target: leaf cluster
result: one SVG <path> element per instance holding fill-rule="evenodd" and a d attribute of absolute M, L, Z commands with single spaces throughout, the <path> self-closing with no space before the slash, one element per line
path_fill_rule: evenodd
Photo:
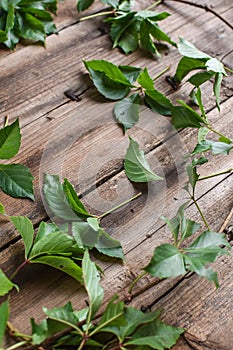
<path fill-rule="evenodd" d="M 20 39 L 25 39 L 34 42 L 39 42 L 44 43 L 45 41 L 46 35 L 51 34 L 56 32 L 56 28 L 53 22 L 51 14 L 56 12 L 57 0 L 43 0 L 39 1 L 31 0 L 2 0 L 0 4 L 0 42 L 7 46 L 8 48 L 13 49 Z"/>
<path fill-rule="evenodd" d="M 14 197 L 25 197 L 34 200 L 33 187 L 33 177 L 27 167 L 21 164 L 0 164 L 0 186 L 3 191 L 8 194 Z M 4 126 L 0 131 L 0 159 L 9 159 L 15 156 L 18 152 L 20 147 L 21 139 L 20 129 L 19 124 L 19 120 L 17 119 L 10 125 Z"/>
<path fill-rule="evenodd" d="M 224 235 L 222 234 L 210 231 L 205 231 L 199 234 L 197 238 L 187 247 L 183 247 L 182 245 L 185 240 L 195 234 L 199 230 L 200 226 L 199 224 L 185 217 L 184 213 L 187 203 L 186 203 L 180 207 L 175 217 L 170 220 L 164 216 L 163 219 L 171 231 L 174 240 L 174 244 L 165 243 L 155 248 L 153 256 L 149 264 L 143 269 L 153 276 L 161 278 L 165 278 L 183 275 L 189 271 L 194 272 L 200 276 L 214 282 L 217 289 L 219 286 L 217 273 L 210 268 L 207 268 L 206 265 L 215 261 L 218 256 L 228 254 L 228 250 L 223 248 L 232 248 L 226 240 Z M 198 180 L 194 179 L 193 184 Z"/>

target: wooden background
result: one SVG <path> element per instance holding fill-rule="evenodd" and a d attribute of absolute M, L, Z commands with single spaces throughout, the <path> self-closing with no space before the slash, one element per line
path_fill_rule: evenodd
<path fill-rule="evenodd" d="M 19 154 L 12 160 L 29 166 L 35 178 L 35 201 L 14 199 L 0 192 L 0 200 L 10 215 L 24 215 L 31 218 L 36 228 L 41 220 L 50 220 L 44 208 L 41 191 L 44 172 L 67 177 L 74 184 L 84 203 L 92 211 L 101 212 L 111 208 L 140 191 L 144 194 L 129 205 L 105 218 L 102 223 L 111 235 L 121 241 L 126 257 L 124 264 L 106 259 L 100 261 L 105 273 L 102 283 L 105 290 L 105 301 L 109 300 L 115 292 L 125 299 L 129 285 L 143 266 L 147 265 L 156 246 L 168 241 L 172 239 L 159 216 L 163 215 L 171 217 L 186 197 L 182 188 L 187 180 L 184 170 L 183 153 L 192 150 L 196 140 L 196 130 L 184 130 L 178 134 L 173 132 L 168 119 L 154 114 L 147 109 L 142 109 L 140 123 L 130 130 L 130 134 L 145 152 L 152 169 L 166 177 L 166 183 L 159 182 L 147 185 L 133 186 L 126 178 L 123 171 L 123 160 L 128 142 L 113 117 L 113 103 L 105 100 L 93 87 L 81 60 L 105 59 L 117 64 L 129 64 L 140 67 L 147 67 L 152 77 L 171 63 L 170 74 L 174 74 L 180 56 L 174 47 L 163 47 L 161 60 L 141 50 L 126 56 L 117 49 L 112 50 L 107 25 L 99 18 L 79 23 L 80 16 L 75 9 L 76 0 L 68 0 L 59 5 L 56 21 L 58 33 L 47 38 L 45 48 L 36 45 L 24 46 L 19 44 L 14 52 L 0 49 L 0 111 L 2 128 L 6 114 L 12 123 L 19 116 L 22 135 L 22 144 Z M 220 287 L 217 291 L 213 284 L 192 274 L 185 278 L 175 278 L 160 281 L 146 276 L 135 287 L 130 305 L 164 309 L 162 317 L 167 323 L 188 329 L 174 349 L 194 349 L 231 350 L 233 341 L 233 307 L 232 256 L 225 256 L 218 259 L 214 266 L 219 275 Z M 11 301 L 11 320 L 21 332 L 30 332 L 30 316 L 38 322 L 43 318 L 42 306 L 49 308 L 62 305 L 70 299 L 76 308 L 83 308 L 86 295 L 82 287 L 75 281 L 59 272 L 46 267 L 33 265 L 26 267 L 14 280 L 20 287 L 20 293 L 12 292 Z M 175 42 L 180 36 L 190 41 L 207 53 L 216 57 L 233 70 L 233 31 L 218 18 L 209 12 L 173 1 L 167 1 L 157 9 L 171 12 L 171 16 L 160 24 Z M 232 207 L 232 178 L 229 174 L 200 182 L 197 190 L 198 200 L 213 230 L 220 230 Z M 203 86 L 203 96 L 209 119 L 217 130 L 226 132 L 229 137 L 233 137 L 232 125 L 233 79 L 229 76 L 224 78 L 221 99 L 221 114 L 216 110 L 211 81 Z M 1 218 L 0 249 L 0 266 L 9 276 L 23 260 L 23 246 L 19 236 L 12 226 Z M 232 156 L 218 156 L 201 168 L 202 176 L 232 167 Z M 174 93 L 162 76 L 156 83 L 156 88 L 174 100 L 181 98 L 187 101 L 191 86 L 184 82 L 181 90 Z M 233 21 L 233 2 L 229 0 L 214 0 L 204 2 L 232 24 Z M 69 100 L 63 93 L 70 88 L 81 98 L 79 102 Z M 194 219 L 201 221 L 195 208 L 192 204 L 187 213 Z M 92 8 L 86 11 L 85 15 L 94 13 L 104 6 L 97 1 Z M 153 2 L 144 0 L 136 3 L 143 9 Z"/>

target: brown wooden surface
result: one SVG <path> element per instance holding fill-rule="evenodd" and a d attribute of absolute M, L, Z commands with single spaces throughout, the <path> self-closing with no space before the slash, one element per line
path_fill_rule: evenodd
<path fill-rule="evenodd" d="M 170 73 L 174 73 L 176 65 L 180 57 L 175 48 L 164 48 L 161 59 L 156 59 L 142 50 L 126 56 L 117 49 L 111 50 L 111 43 L 107 34 L 103 35 L 98 28 L 108 29 L 101 19 L 78 22 L 79 15 L 75 9 L 76 0 L 69 0 L 59 6 L 58 15 L 55 19 L 60 34 L 47 37 L 45 48 L 35 45 L 27 46 L 19 45 L 15 51 L 0 50 L 0 109 L 2 126 L 5 114 L 13 121 L 19 115 L 22 132 L 22 142 L 20 153 L 13 159 L 30 167 L 35 179 L 35 201 L 13 199 L 1 192 L 0 199 L 9 215 L 26 215 L 37 226 L 41 220 L 49 220 L 44 208 L 41 190 L 44 172 L 67 177 L 75 186 L 78 193 L 83 195 L 83 203 L 94 212 L 102 212 L 120 203 L 140 190 L 144 194 L 126 207 L 106 217 L 101 223 L 113 236 L 121 241 L 126 257 L 124 264 L 105 259 L 100 262 L 106 276 L 101 280 L 105 290 L 105 301 L 109 300 L 115 292 L 127 299 L 127 290 L 132 280 L 149 261 L 156 246 L 172 239 L 159 216 L 163 215 L 171 217 L 186 197 L 182 188 L 186 181 L 182 154 L 193 149 L 196 138 L 196 130 L 185 130 L 175 134 L 168 120 L 142 108 L 139 124 L 130 130 L 130 135 L 138 141 L 153 169 L 167 179 L 165 183 L 158 182 L 134 187 L 127 179 L 123 171 L 123 160 L 128 142 L 112 116 L 113 103 L 106 100 L 95 91 L 81 60 L 106 59 L 116 64 L 130 64 L 141 67 L 147 66 L 152 77 L 171 63 Z M 213 285 L 193 274 L 186 278 L 179 278 L 159 281 L 146 276 L 135 287 L 131 304 L 137 307 L 163 308 L 163 319 L 172 324 L 188 329 L 173 349 L 189 350 L 194 349 L 231 350 L 233 337 L 233 305 L 232 256 L 218 259 L 214 266 L 219 273 L 220 289 L 216 291 Z M 38 321 L 43 318 L 42 306 L 49 308 L 63 304 L 70 299 L 78 309 L 84 305 L 85 293 L 82 287 L 72 279 L 54 270 L 41 266 L 32 265 L 25 268 L 14 280 L 20 287 L 20 293 L 13 292 L 11 299 L 11 319 L 21 332 L 28 332 L 30 328 L 29 318 L 33 317 Z M 168 0 L 159 10 L 166 10 L 173 15 L 161 23 L 161 27 L 175 40 L 180 36 L 194 43 L 202 50 L 220 59 L 232 69 L 233 55 L 232 47 L 233 33 L 228 27 L 211 13 Z M 212 228 L 219 231 L 232 207 L 232 176 L 227 174 L 199 183 L 197 190 L 199 202 Z M 230 76 L 224 79 L 221 97 L 221 114 L 216 111 L 211 82 L 203 85 L 203 96 L 209 119 L 216 129 L 227 133 L 229 137 L 233 137 L 232 124 L 233 80 Z M 23 246 L 19 236 L 10 224 L 1 220 L 0 249 L 0 266 L 9 276 L 23 260 Z M 201 168 L 202 176 L 232 167 L 232 155 L 224 157 L 217 156 Z M 179 97 L 187 101 L 190 90 L 188 83 L 183 84 L 182 89 L 174 93 L 162 77 L 156 82 L 156 87 L 174 101 Z M 233 2 L 224 0 L 205 1 L 229 22 L 233 23 Z M 81 98 L 80 102 L 72 102 L 63 95 L 67 89 L 73 89 Z M 187 211 L 192 218 L 201 221 L 195 208 L 192 204 Z M 97 2 L 85 15 L 97 11 L 103 6 Z M 137 6 L 144 8 L 149 5 L 149 1 L 143 0 Z"/>

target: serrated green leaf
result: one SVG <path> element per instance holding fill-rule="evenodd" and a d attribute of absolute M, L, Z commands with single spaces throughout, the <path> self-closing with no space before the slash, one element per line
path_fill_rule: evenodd
<path fill-rule="evenodd" d="M 117 301 L 118 297 L 114 296 L 108 303 L 106 308 L 102 316 L 98 325 L 98 329 L 102 331 L 105 331 L 106 327 L 112 327 L 126 325 L 126 321 L 124 315 L 124 302 L 122 301 Z"/>
<path fill-rule="evenodd" d="M 80 219 L 77 216 L 73 211 L 70 206 L 66 198 L 63 187 L 59 180 L 59 176 L 46 174 L 44 180 L 43 193 L 50 210 L 58 217 L 59 217 L 68 221 L 76 221 Z"/>
<path fill-rule="evenodd" d="M 70 182 L 65 178 L 64 180 L 63 187 L 64 192 L 67 200 L 72 210 L 82 219 L 92 216 L 93 215 L 89 213 L 78 197 L 78 196 L 74 188 Z"/>
<path fill-rule="evenodd" d="M 139 118 L 139 109 L 140 97 L 139 93 L 135 93 L 123 99 L 115 104 L 114 109 L 114 114 L 118 122 L 122 124 L 125 132 L 129 129 L 131 128 L 138 122 Z"/>
<path fill-rule="evenodd" d="M 72 225 L 72 233 L 77 243 L 80 248 L 85 248 L 92 249 L 97 243 L 99 237 L 99 233 L 94 230 L 93 229 L 87 222 L 73 222 Z"/>
<path fill-rule="evenodd" d="M 196 273 L 197 274 L 201 277 L 207 278 L 210 281 L 214 282 L 214 283 L 217 289 L 219 286 L 218 277 L 217 273 L 210 268 L 205 268 L 203 264 L 200 260 L 200 257 L 194 257 L 187 255 L 186 255 L 184 259 L 185 259 L 185 263 L 189 270 Z"/>
<path fill-rule="evenodd" d="M 200 143 L 206 140 L 206 138 L 207 134 L 211 131 L 206 127 L 201 127 L 200 129 L 199 127 L 198 134 L 198 142 Z"/>
<path fill-rule="evenodd" d="M 182 38 L 179 38 L 178 49 L 181 55 L 182 55 L 186 57 L 198 59 L 203 59 L 207 60 L 211 58 L 212 57 L 196 48 L 193 44 Z"/>
<path fill-rule="evenodd" d="M 219 154 L 228 155 L 231 150 L 233 149 L 233 143 L 217 142 L 209 140 L 205 140 L 197 144 L 191 154 L 192 155 L 205 152 L 211 150 L 214 156 L 215 155 Z"/>
<path fill-rule="evenodd" d="M 0 164 L 0 186 L 3 191 L 13 197 L 25 197 L 34 200 L 33 189 L 33 177 L 30 172 L 30 171 L 26 166 L 19 164 Z"/>
<path fill-rule="evenodd" d="M 144 89 L 149 90 L 154 90 L 154 82 L 152 78 L 150 76 L 148 72 L 148 70 L 149 69 L 145 68 L 144 69 L 140 74 L 137 80 L 137 81 Z"/>
<path fill-rule="evenodd" d="M 163 244 L 155 248 L 153 256 L 148 266 L 143 269 L 153 276 L 161 278 L 165 278 L 177 276 L 182 275 L 186 272 L 182 254 L 181 253 L 178 248 L 169 244 Z"/>
<path fill-rule="evenodd" d="M 79 12 L 83 11 L 91 6 L 94 2 L 94 0 L 78 0 L 77 3 L 77 8 L 78 12 Z"/>
<path fill-rule="evenodd" d="M 145 20 L 141 22 L 140 29 L 140 41 L 141 47 L 150 52 L 154 54 L 158 57 L 160 57 L 160 54 L 155 45 L 151 37 L 150 33 L 150 29 L 147 20 Z"/>
<path fill-rule="evenodd" d="M 82 275 L 82 271 L 81 267 L 76 264 L 71 258 L 62 256 L 54 255 L 47 255 L 49 256 L 43 255 L 45 256 L 39 256 L 29 261 L 32 263 L 38 263 L 50 266 L 63 272 L 74 278 L 76 280 L 81 283 L 83 283 Z"/>
<path fill-rule="evenodd" d="M 1 269 L 0 270 L 0 296 L 3 296 L 8 293 L 11 289 L 15 287 L 17 290 L 18 292 L 19 290 L 19 289 L 17 285 L 11 282 Z"/>
<path fill-rule="evenodd" d="M 224 65 L 218 60 L 215 58 L 211 57 L 208 61 L 207 59 L 206 65 L 207 71 L 211 71 L 213 72 L 222 74 L 227 75 L 225 69 L 224 70 Z"/>
<path fill-rule="evenodd" d="M 171 115 L 171 110 L 173 106 L 168 98 L 164 95 L 158 91 L 154 89 L 155 90 L 146 90 L 145 95 L 145 101 L 149 106 L 152 110 L 152 111 L 162 115 L 169 116 Z"/>
<path fill-rule="evenodd" d="M 27 259 L 33 244 L 34 230 L 32 222 L 26 217 L 20 216 L 10 216 L 10 219 L 22 237 L 24 243 L 25 249 L 25 258 Z"/>
<path fill-rule="evenodd" d="M 90 260 L 89 254 L 87 250 L 86 250 L 84 254 L 82 265 L 83 275 L 84 285 L 88 295 L 89 301 L 89 308 L 87 322 L 87 326 L 90 326 L 90 322 L 100 307 L 102 303 L 104 294 L 103 288 L 100 285 L 100 276 L 95 264 L 95 263 Z"/>
<path fill-rule="evenodd" d="M 136 81 L 142 70 L 141 68 L 130 66 L 118 66 L 118 67 L 131 84 L 132 84 Z"/>
<path fill-rule="evenodd" d="M 49 319 L 65 324 L 68 328 L 68 326 L 73 328 L 76 330 L 78 329 L 77 324 L 79 321 L 79 320 L 74 312 L 71 302 L 66 303 L 63 307 L 56 307 L 52 309 L 48 310 L 47 308 L 43 308 L 43 310 Z M 82 333 L 81 331 L 80 329 L 80 333 Z"/>
<path fill-rule="evenodd" d="M 163 178 L 155 174 L 151 169 L 146 159 L 143 151 L 139 149 L 139 147 L 138 143 L 131 138 L 129 138 L 130 142 L 125 158 L 124 165 L 125 172 L 127 176 L 131 181 L 138 182 L 147 182 L 152 181 L 163 180 Z"/>
<path fill-rule="evenodd" d="M 142 11 L 138 11 L 135 16 L 138 17 L 140 17 L 142 19 L 150 19 L 155 22 L 155 21 L 159 21 L 164 19 L 170 16 L 171 15 L 167 12 L 156 13 L 156 12 L 148 10 L 140 10 Z"/>
<path fill-rule="evenodd" d="M 214 73 L 213 72 L 203 71 L 204 72 L 197 73 L 191 76 L 188 81 L 192 84 L 197 87 L 201 85 L 212 78 L 214 75 Z"/>
<path fill-rule="evenodd" d="M 205 69 L 205 61 L 203 62 L 202 60 L 193 58 L 186 57 L 182 57 L 178 64 L 174 77 L 173 76 L 174 81 L 178 82 L 180 83 L 184 78 L 187 74 L 193 70 L 200 69 Z"/>
<path fill-rule="evenodd" d="M 132 25 L 128 25 L 126 30 L 122 33 L 120 38 L 117 43 L 117 46 L 121 48 L 125 54 L 128 54 L 135 51 L 138 47 L 138 38 L 137 23 L 133 21 L 131 24 Z"/>
<path fill-rule="evenodd" d="M 100 229 L 99 234 L 99 238 L 95 247 L 99 252 L 105 255 L 107 255 L 111 257 L 119 258 L 120 259 L 124 259 L 124 255 L 121 244 L 118 240 L 113 239 L 109 234 L 102 229 Z"/>
<path fill-rule="evenodd" d="M 143 346 L 145 347 L 149 346 L 149 348 L 160 350 L 170 349 L 176 342 L 179 337 L 184 331 L 184 329 L 167 325 L 160 320 L 155 320 L 155 321 L 145 325 L 137 330 L 132 337 L 126 344 L 129 345 Z"/>
<path fill-rule="evenodd" d="M 190 127 L 195 128 L 199 128 L 203 126 L 204 123 L 205 125 L 205 120 L 196 112 L 190 108 L 187 108 L 183 106 L 172 106 L 171 111 L 172 119 L 172 123 L 176 129 Z"/>
<path fill-rule="evenodd" d="M 162 30 L 158 25 L 157 23 L 152 22 L 152 19 L 148 20 L 147 21 L 147 27 L 150 33 L 154 38 L 155 39 L 159 41 L 167 42 L 172 45 L 175 46 L 177 46 L 177 44 L 163 31 Z M 164 18 L 166 18 L 165 16 Z"/>
<path fill-rule="evenodd" d="M 0 305 L 0 348 L 2 345 L 6 329 L 8 319 L 9 315 L 9 305 L 7 300 Z"/>
<path fill-rule="evenodd" d="M 190 248 L 206 248 L 214 246 L 217 246 L 220 251 L 222 251 L 222 248 L 219 247 L 222 245 L 223 245 L 229 248 L 231 247 L 229 243 L 227 241 L 224 234 L 214 232 L 210 231 L 204 231 L 190 246 Z"/>
<path fill-rule="evenodd" d="M 29 320 L 31 321 L 32 335 L 32 343 L 35 345 L 40 344 L 46 339 L 50 336 L 62 330 L 67 327 L 67 326 L 61 323 L 48 319 L 44 319 L 40 324 L 36 324 L 35 320 L 32 318 Z"/>

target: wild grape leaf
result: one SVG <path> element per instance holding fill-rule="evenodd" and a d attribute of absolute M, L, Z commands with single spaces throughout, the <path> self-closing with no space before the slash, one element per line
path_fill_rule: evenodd
<path fill-rule="evenodd" d="M 68 327 L 64 324 L 53 320 L 48 319 L 44 319 L 40 324 L 37 324 L 34 319 L 35 318 L 31 318 L 30 321 L 31 321 L 32 335 L 32 341 L 33 345 L 35 345 L 40 344 L 50 336 L 61 331 L 65 328 L 67 328 Z"/>
<path fill-rule="evenodd" d="M 228 153 L 233 149 L 233 145 L 231 142 L 230 144 L 225 142 L 217 142 L 210 140 L 206 140 L 197 144 L 191 154 L 192 155 L 193 155 L 205 152 L 211 150 L 214 155 L 221 154 L 226 155 L 230 154 Z"/>
<path fill-rule="evenodd" d="M 193 85 L 197 87 L 201 85 L 212 78 L 215 74 L 213 72 L 203 71 L 204 72 L 197 73 L 191 76 L 188 81 Z"/>
<path fill-rule="evenodd" d="M 19 125 L 19 121 L 17 118 L 16 121 L 10 125 L 0 129 L 0 159 L 8 159 L 16 155 L 19 150 L 21 138 Z"/>
<path fill-rule="evenodd" d="M 107 255 L 111 257 L 119 258 L 120 259 L 124 259 L 124 255 L 123 250 L 121 244 L 118 240 L 113 239 L 107 232 L 102 229 L 100 229 L 99 232 L 99 238 L 95 247 L 99 252 L 105 255 Z"/>
<path fill-rule="evenodd" d="M 87 326 L 90 326 L 90 322 L 100 307 L 102 303 L 104 294 L 103 288 L 101 287 L 99 282 L 100 280 L 100 276 L 95 264 L 95 263 L 90 260 L 89 254 L 87 250 L 86 250 L 83 257 L 82 266 L 84 285 L 88 295 L 89 303 L 89 309 L 88 313 Z"/>
<path fill-rule="evenodd" d="M 78 216 L 74 213 L 69 204 L 64 192 L 63 186 L 60 182 L 59 180 L 59 176 L 46 174 L 44 180 L 43 192 L 47 203 L 50 209 L 56 216 L 61 218 L 67 221 L 74 221 L 79 220 Z"/>
<path fill-rule="evenodd" d="M 183 106 L 172 106 L 171 111 L 172 119 L 172 123 L 176 129 L 183 128 L 191 127 L 194 128 L 199 128 L 203 126 L 204 123 L 205 125 L 205 120 L 196 112 L 190 108 L 187 108 Z"/>
<path fill-rule="evenodd" d="M 184 79 L 187 74 L 193 70 L 200 69 L 204 69 L 206 68 L 205 65 L 206 62 L 199 59 L 192 58 L 186 57 L 182 57 L 177 66 L 175 74 L 173 78 L 174 81 L 179 83 Z"/>
<path fill-rule="evenodd" d="M 29 255 L 31 248 L 33 244 L 34 230 L 32 222 L 26 217 L 20 216 L 10 216 L 10 219 L 22 237 L 24 243 L 25 251 L 25 259 L 27 259 Z"/>
<path fill-rule="evenodd" d="M 183 255 L 177 247 L 165 243 L 155 248 L 153 256 L 148 266 L 143 269 L 153 276 L 161 278 L 165 278 L 170 277 L 177 276 L 185 274 L 186 271 L 183 259 Z"/>
<path fill-rule="evenodd" d="M 186 171 L 188 175 L 189 183 L 192 187 L 194 192 L 196 186 L 197 180 L 198 182 L 199 174 L 197 172 L 197 167 L 193 165 L 193 163 L 189 164 L 188 164 L 186 168 Z"/>
<path fill-rule="evenodd" d="M 182 38 L 179 38 L 178 49 L 181 55 L 182 55 L 186 57 L 198 59 L 203 59 L 207 60 L 211 58 L 212 57 L 196 48 L 193 44 Z"/>
<path fill-rule="evenodd" d="M 117 102 L 114 107 L 114 114 L 118 122 L 122 124 L 125 132 L 129 129 L 131 128 L 138 122 L 139 118 L 139 109 L 140 97 L 139 93 L 135 93 L 125 98 L 120 101 Z"/>
<path fill-rule="evenodd" d="M 124 165 L 125 172 L 127 176 L 131 181 L 138 182 L 146 182 L 159 180 L 163 180 L 163 178 L 153 173 L 146 159 L 143 151 L 139 149 L 139 147 L 138 143 L 131 138 L 129 138 L 130 142 L 126 155 Z"/>
<path fill-rule="evenodd" d="M 120 69 L 120 70 L 128 80 L 132 85 L 138 78 L 142 70 L 141 68 L 130 66 L 121 66 L 121 65 L 117 67 Z"/>
<path fill-rule="evenodd" d="M 148 70 L 149 69 L 145 68 L 144 69 L 140 74 L 137 80 L 137 81 L 144 89 L 149 90 L 154 90 L 154 82 L 152 78 L 150 76 L 148 72 Z"/>
<path fill-rule="evenodd" d="M 219 111 L 220 111 L 220 94 L 221 86 L 223 75 L 222 73 L 216 73 L 215 78 L 213 89 L 215 97 L 216 97 L 216 105 Z"/>
<path fill-rule="evenodd" d="M 152 109 L 152 111 L 162 115 L 169 116 L 171 115 L 171 110 L 173 106 L 168 98 L 160 92 L 155 89 L 153 90 L 146 90 L 145 93 L 145 101 L 148 106 Z"/>
<path fill-rule="evenodd" d="M 118 297 L 114 296 L 108 303 L 106 308 L 98 324 L 97 329 L 99 333 L 100 330 L 105 332 L 108 331 L 109 327 L 115 327 L 124 326 L 127 324 L 124 315 L 124 302 L 122 301 L 117 301 Z"/>
<path fill-rule="evenodd" d="M 23 165 L 19 164 L 0 164 L 0 186 L 3 191 L 13 197 L 25 197 L 34 200 L 33 187 L 33 177 L 27 167 Z"/>
<path fill-rule="evenodd" d="M 227 75 L 225 69 L 224 70 L 224 65 L 217 59 L 213 57 L 209 57 L 211 58 L 207 60 L 206 65 L 207 71 L 209 71 L 221 74 Z"/>
<path fill-rule="evenodd" d="M 4 346 L 2 345 L 3 341 L 7 324 L 8 319 L 9 315 L 9 304 L 7 300 L 0 305 L 0 347 Z"/>
<path fill-rule="evenodd" d="M 184 329 L 170 326 L 162 322 L 162 321 L 158 319 L 153 322 L 151 322 L 141 327 L 134 333 L 132 337 L 125 345 L 136 345 L 139 350 L 149 347 L 149 349 L 153 349 L 162 350 L 169 349 L 174 345 L 175 345 L 179 337 L 184 331 Z"/>
<path fill-rule="evenodd" d="M 83 11 L 91 6 L 94 2 L 94 0 L 78 0 L 77 3 L 77 8 L 78 12 L 79 12 Z"/>
<path fill-rule="evenodd" d="M 89 213 L 78 197 L 78 196 L 71 183 L 65 178 L 64 180 L 63 187 L 64 192 L 67 200 L 70 206 L 75 213 L 82 219 L 92 216 L 93 215 Z"/>
<path fill-rule="evenodd" d="M 82 271 L 81 267 L 76 264 L 71 258 L 65 256 L 53 255 L 42 255 L 44 256 L 39 256 L 30 260 L 30 263 L 41 263 L 41 264 L 50 266 L 63 272 L 69 275 L 76 280 L 81 283 L 83 283 L 82 275 Z"/>
<path fill-rule="evenodd" d="M 18 292 L 19 290 L 19 289 L 17 285 L 11 282 L 1 269 L 0 270 L 0 296 L 2 296 L 8 293 L 11 289 L 15 287 L 17 290 Z"/>
<path fill-rule="evenodd" d="M 71 302 L 69 302 L 62 307 L 56 307 L 52 309 L 48 310 L 47 308 L 43 308 L 43 310 L 48 318 L 65 324 L 67 326 L 68 326 L 72 327 L 76 329 L 79 320 L 75 314 L 72 306 Z"/>

